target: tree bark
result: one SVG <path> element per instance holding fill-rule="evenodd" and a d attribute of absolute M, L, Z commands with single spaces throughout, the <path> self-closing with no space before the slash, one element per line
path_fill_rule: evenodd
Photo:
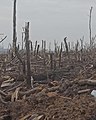
<path fill-rule="evenodd" d="M 15 53 L 16 51 L 16 39 L 17 41 L 16 34 L 16 0 L 14 0 L 14 4 L 13 13 L 13 47 Z"/>
<path fill-rule="evenodd" d="M 89 22 L 89 26 L 90 38 L 90 47 L 92 47 L 92 28 L 91 24 L 92 18 L 92 13 L 93 7 L 91 7 L 90 11 Z"/>
<path fill-rule="evenodd" d="M 31 87 L 31 74 L 30 61 L 30 52 L 29 39 L 29 23 L 30 22 L 26 23 L 25 30 L 25 34 L 26 46 L 26 50 L 27 64 L 27 83 L 28 87 Z"/>

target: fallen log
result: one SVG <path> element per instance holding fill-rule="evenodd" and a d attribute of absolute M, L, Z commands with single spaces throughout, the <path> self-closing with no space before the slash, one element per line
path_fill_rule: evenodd
<path fill-rule="evenodd" d="M 55 86 L 57 87 L 48 88 L 49 93 L 50 92 L 53 92 L 59 89 L 60 86 Z"/>
<path fill-rule="evenodd" d="M 78 94 L 83 94 L 84 93 L 92 91 L 89 89 L 84 89 L 86 90 L 82 90 L 78 91 Z"/>
<path fill-rule="evenodd" d="M 67 100 L 71 100 L 73 99 L 69 97 L 59 96 L 59 97 Z"/>
<path fill-rule="evenodd" d="M 21 83 L 16 86 L 14 86 L 14 87 L 7 90 L 4 90 L 8 92 L 9 92 L 14 90 L 19 87 L 26 83 L 26 81 L 25 81 Z"/>
<path fill-rule="evenodd" d="M 82 80 L 78 81 L 78 83 L 80 86 L 87 85 L 92 86 L 96 86 L 96 80 L 95 80 L 85 79 L 87 80 Z"/>
<path fill-rule="evenodd" d="M 26 95 L 28 95 L 40 92 L 43 88 L 41 87 L 37 87 L 35 88 L 34 88 L 25 92 L 19 91 L 19 94 L 23 96 Z"/>

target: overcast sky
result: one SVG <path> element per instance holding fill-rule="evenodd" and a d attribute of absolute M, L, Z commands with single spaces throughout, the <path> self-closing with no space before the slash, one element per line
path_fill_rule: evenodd
<path fill-rule="evenodd" d="M 59 42 L 64 40 L 62 39 L 66 36 L 67 36 L 69 41 L 76 41 L 77 39 L 79 40 L 83 35 L 85 36 L 85 40 L 89 42 L 88 35 L 89 37 L 88 28 L 88 24 L 89 10 L 92 5 L 93 7 L 92 19 L 93 23 L 92 22 L 93 29 L 93 35 L 95 35 L 96 33 L 96 4 L 95 0 L 17 0 L 17 18 L 18 16 L 17 23 L 17 28 L 18 40 L 20 43 L 21 39 L 22 26 L 24 26 L 24 22 L 29 21 L 30 23 L 30 39 L 34 41 L 37 40 L 40 42 L 43 38 L 43 40 L 47 40 L 48 42 L 56 40 Z M 0 33 L 3 33 L 8 36 L 5 42 L 3 42 L 4 46 L 6 46 L 7 47 L 9 42 L 12 42 L 12 12 L 13 0 L 0 0 Z M 1 35 L 0 37 L 1 39 Z"/>

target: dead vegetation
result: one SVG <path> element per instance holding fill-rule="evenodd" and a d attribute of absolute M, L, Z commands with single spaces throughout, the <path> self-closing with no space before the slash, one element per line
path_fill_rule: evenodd
<path fill-rule="evenodd" d="M 92 90 L 96 90 L 96 45 L 92 43 L 91 26 L 91 19 L 92 7 L 90 13 L 90 46 L 88 47 L 84 46 L 83 43 L 84 37 L 79 41 L 72 47 L 68 41 L 66 36 L 60 46 L 55 42 L 55 48 L 52 52 L 51 49 L 47 50 L 46 41 L 42 40 L 42 46 L 36 41 L 34 49 L 33 42 L 29 40 L 29 21 L 25 26 L 24 30 L 22 34 L 22 51 L 19 45 L 17 45 L 16 26 L 16 0 L 14 0 L 13 26 L 13 45 L 8 51 L 8 53 L 4 54 L 0 54 L 0 120 L 96 120 L 96 98 L 91 95 Z M 1 43 L 6 37 L 0 41 Z M 24 37 L 23 35 L 24 32 Z"/>
<path fill-rule="evenodd" d="M 92 90 L 96 90 L 96 66 L 95 61 L 96 57 L 95 52 L 96 48 L 94 47 L 90 49 L 89 48 L 81 50 L 75 49 L 77 50 L 70 50 L 65 51 L 61 48 L 63 50 L 57 50 L 58 48 L 56 45 L 55 51 L 51 52 L 47 50 L 45 49 L 47 48 L 42 48 L 42 50 L 36 50 L 39 48 L 37 47 L 36 46 L 34 50 L 30 50 L 30 64 L 31 86 L 27 86 L 28 82 L 26 81 L 28 80 L 27 75 L 27 64 L 26 51 L 24 50 L 18 50 L 18 51 L 20 58 L 19 60 L 17 56 L 11 58 L 11 52 L 8 52 L 8 54 L 1 54 L 0 57 L 0 64 L 1 68 L 0 73 L 1 77 L 0 78 L 0 113 L 1 119 L 24 120 L 68 120 L 73 120 L 71 119 L 78 120 L 95 120 L 96 118 L 96 102 L 95 98 L 91 95 Z M 25 68 L 24 66 L 20 60 L 20 59 L 25 62 Z M 67 45 L 67 41 L 66 43 L 65 47 Z M 38 44 L 37 41 L 36 44 Z"/>

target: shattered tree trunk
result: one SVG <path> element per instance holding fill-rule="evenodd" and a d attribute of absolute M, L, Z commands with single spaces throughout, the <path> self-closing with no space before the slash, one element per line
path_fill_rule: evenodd
<path fill-rule="evenodd" d="M 46 51 L 46 41 L 44 41 L 44 54 Z"/>
<path fill-rule="evenodd" d="M 83 52 L 83 48 L 84 36 L 83 36 L 81 40 L 80 38 L 81 46 L 81 52 Z"/>
<path fill-rule="evenodd" d="M 53 70 L 53 53 L 50 53 L 50 69 Z"/>
<path fill-rule="evenodd" d="M 33 52 L 33 47 L 32 40 L 30 44 L 31 48 L 31 52 Z"/>
<path fill-rule="evenodd" d="M 75 46 L 76 56 L 76 61 L 80 60 L 79 59 L 78 52 L 79 47 L 79 43 L 77 39 L 77 42 Z"/>
<path fill-rule="evenodd" d="M 40 45 L 37 45 L 36 56 L 36 60 L 37 62 L 37 57 L 39 53 L 39 51 Z"/>
<path fill-rule="evenodd" d="M 37 45 L 37 40 L 35 43 L 34 55 L 35 57 L 36 53 Z"/>
<path fill-rule="evenodd" d="M 22 34 L 22 51 L 23 49 L 23 45 L 24 47 L 23 43 L 24 45 L 23 40 L 23 31 Z"/>
<path fill-rule="evenodd" d="M 42 39 L 42 53 L 43 55 L 44 45 L 44 41 Z"/>
<path fill-rule="evenodd" d="M 67 41 L 67 37 L 64 38 L 64 42 L 66 50 L 66 52 L 69 60 L 69 57 L 70 59 L 69 52 Z"/>
<path fill-rule="evenodd" d="M 83 47 L 84 37 L 83 35 L 82 39 L 80 39 L 81 44 L 80 51 L 80 61 L 82 61 L 83 57 Z"/>
<path fill-rule="evenodd" d="M 28 87 L 31 87 L 31 74 L 30 61 L 30 52 L 29 39 L 29 23 L 30 22 L 26 23 L 25 30 L 25 34 L 26 46 L 26 50 L 27 64 L 27 83 Z"/>
<path fill-rule="evenodd" d="M 13 13 L 13 47 L 15 53 L 16 51 L 16 39 L 17 41 L 16 34 L 16 0 L 14 0 L 14 4 Z"/>
<path fill-rule="evenodd" d="M 62 43 L 61 41 L 61 46 L 59 56 L 59 69 L 61 67 L 61 63 L 62 51 Z"/>

